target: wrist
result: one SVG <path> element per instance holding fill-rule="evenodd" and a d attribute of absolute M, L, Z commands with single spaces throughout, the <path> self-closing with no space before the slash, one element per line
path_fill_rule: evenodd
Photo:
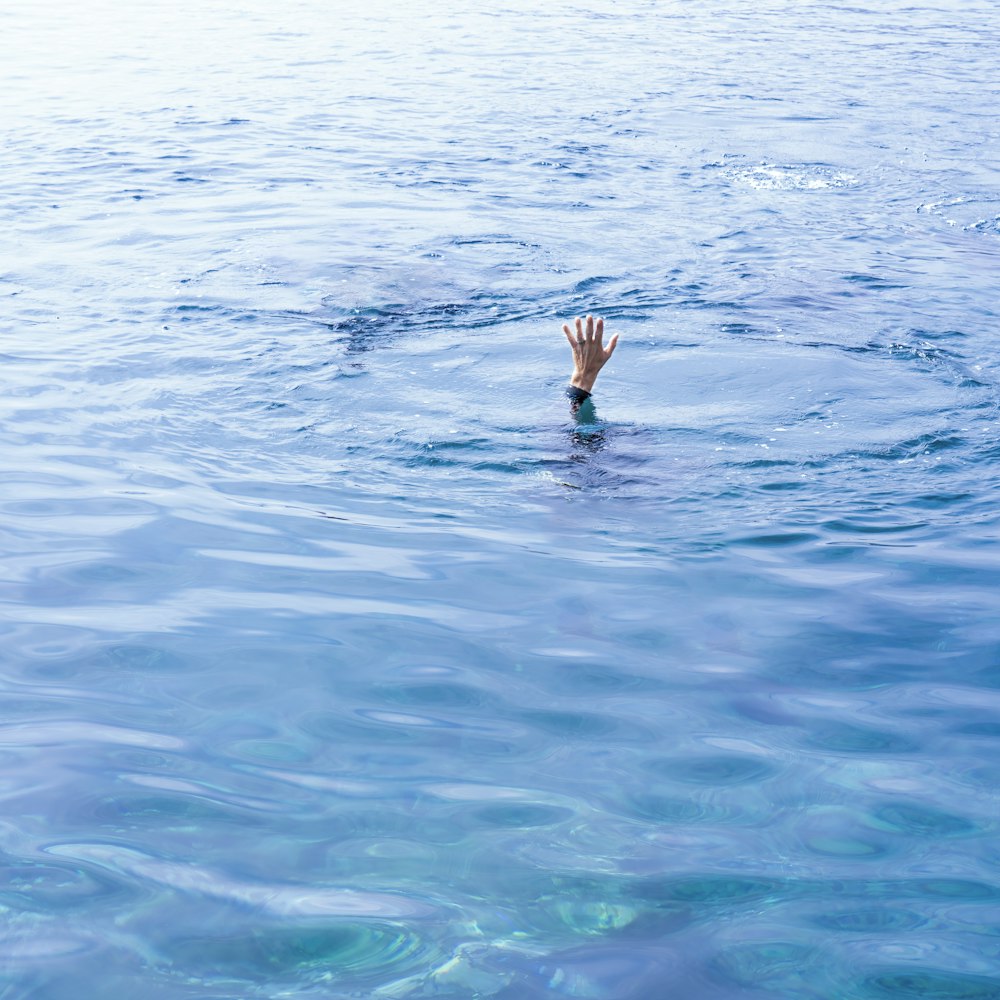
<path fill-rule="evenodd" d="M 596 380 L 596 376 L 589 376 L 574 372 L 570 380 L 570 385 L 576 388 L 581 389 L 587 393 L 591 393 Z"/>

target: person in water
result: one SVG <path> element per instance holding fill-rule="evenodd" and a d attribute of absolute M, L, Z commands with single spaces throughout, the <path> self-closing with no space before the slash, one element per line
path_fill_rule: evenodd
<path fill-rule="evenodd" d="M 574 414 L 591 398 L 592 390 L 598 374 L 611 357 L 618 343 L 618 333 L 612 336 L 606 348 L 603 343 L 604 323 L 602 317 L 595 321 L 593 316 L 588 315 L 585 320 L 581 317 L 575 318 L 575 333 L 568 324 L 563 324 L 563 331 L 573 352 L 574 368 L 569 385 L 566 390 Z"/>

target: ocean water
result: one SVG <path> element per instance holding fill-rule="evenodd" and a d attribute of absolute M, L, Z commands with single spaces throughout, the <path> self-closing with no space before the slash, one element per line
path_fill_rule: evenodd
<path fill-rule="evenodd" d="M 748 1000 L 985 1000 L 1000 997 L 1000 420 L 1000 10 L 994 0 L 858 3 L 639 0 L 467 3 L 222 0 L 217 3 L 13 2 L 0 9 L 0 120 L 3 132 L 0 420 L 0 996 L 5 1000 L 242 1000 L 250 998 Z M 562 393 L 570 367 L 560 323 L 585 312 L 603 315 L 622 343 L 596 388 L 596 414 L 575 420 Z"/>

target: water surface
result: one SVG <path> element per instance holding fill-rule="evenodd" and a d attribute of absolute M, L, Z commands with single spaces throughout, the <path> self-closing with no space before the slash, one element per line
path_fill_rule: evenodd
<path fill-rule="evenodd" d="M 4 135 L 0 550 L 3 997 L 34 999 L 316 997 L 650 1000 L 1000 998 L 998 547 L 998 26 L 996 4 L 616 2 L 452 6 L 248 1 L 238 4 L 12 4 L 1 14 Z M 560 393 L 568 370 L 562 320 L 599 311 L 623 341 L 598 389 L 596 418 L 578 424 Z"/>

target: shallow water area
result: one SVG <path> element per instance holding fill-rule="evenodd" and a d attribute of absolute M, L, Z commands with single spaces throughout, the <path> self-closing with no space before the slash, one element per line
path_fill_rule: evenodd
<path fill-rule="evenodd" d="M 31 999 L 317 997 L 647 1000 L 1000 998 L 997 753 L 1000 749 L 997 268 L 1000 261 L 995 5 L 619 3 L 453 6 L 235 3 L 70 6 L 54 2 L 6 7 L 0 95 L 7 167 L 1 209 L 11 251 L 0 266 L 0 512 L 2 997 Z M 623 338 L 589 409 L 569 412 L 562 321 L 592 310 Z"/>

